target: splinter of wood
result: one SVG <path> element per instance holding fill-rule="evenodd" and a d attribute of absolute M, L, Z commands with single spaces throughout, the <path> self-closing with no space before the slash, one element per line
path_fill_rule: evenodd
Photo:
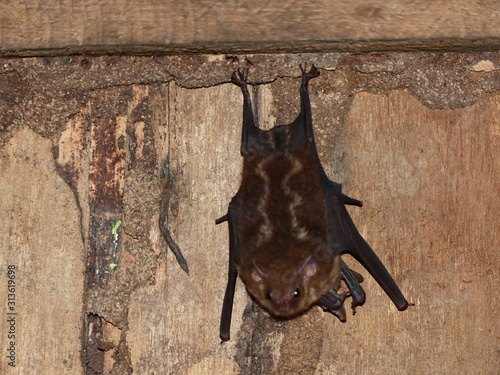
<path fill-rule="evenodd" d="M 175 256 L 178 263 L 183 270 L 187 273 L 189 273 L 187 262 L 183 256 L 179 247 L 175 242 L 171 236 L 170 232 L 166 224 L 167 217 L 168 211 L 168 195 L 164 190 L 162 196 L 162 201 L 160 205 L 159 226 L 161 232 L 170 249 Z"/>

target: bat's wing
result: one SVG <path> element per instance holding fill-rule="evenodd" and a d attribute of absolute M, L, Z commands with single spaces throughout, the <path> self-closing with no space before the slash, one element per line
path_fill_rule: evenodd
<path fill-rule="evenodd" d="M 238 199 L 236 195 L 232 200 L 229 206 L 228 213 L 224 216 L 216 220 L 216 224 L 219 224 L 227 220 L 229 227 L 230 246 L 229 253 L 228 279 L 223 304 L 220 326 L 220 337 L 223 342 L 230 340 L 230 328 L 232 313 L 236 282 L 238 274 L 237 269 L 237 265 L 239 261 L 240 251 L 239 239 L 237 233 L 237 221 L 236 208 L 238 204 Z"/>
<path fill-rule="evenodd" d="M 327 197 L 330 207 L 330 216 L 331 227 L 333 234 L 333 245 L 334 251 L 338 254 L 347 253 L 353 256 L 371 274 L 400 311 L 406 310 L 409 304 L 385 267 L 373 250 L 359 233 L 346 209 L 344 204 L 350 204 L 350 198 L 336 191 L 331 184 Z M 355 307 L 355 296 L 353 293 L 353 307 Z M 363 303 L 357 303 L 358 306 Z"/>
<path fill-rule="evenodd" d="M 399 310 L 405 310 L 409 304 L 384 266 L 375 253 L 359 233 L 345 208 L 345 204 L 362 206 L 362 202 L 342 194 L 340 185 L 328 179 L 318 158 L 313 134 L 311 108 L 308 90 L 308 82 L 319 75 L 319 70 L 313 65 L 309 71 L 301 65 L 302 75 L 302 83 L 300 88 L 301 104 L 301 113 L 294 123 L 299 123 L 303 126 L 305 135 L 315 159 L 317 170 L 324 180 L 324 184 L 329 208 L 330 229 L 333 236 L 333 248 L 336 254 L 349 253 L 366 268 L 396 305 Z M 353 300 L 353 307 L 364 303 L 364 292 L 350 269 L 344 263 L 345 267 L 341 268 L 342 277 L 348 284 Z M 327 306 L 334 306 L 327 311 L 333 310 L 338 312 L 335 308 L 335 303 L 339 303 L 339 295 L 333 296 L 334 292 L 330 291 L 324 298 L 331 297 L 338 302 L 326 301 Z"/>
<path fill-rule="evenodd" d="M 227 221 L 229 226 L 230 247 L 229 252 L 228 279 L 223 304 L 220 326 L 220 337 L 223 342 L 230 340 L 230 329 L 236 282 L 238 274 L 237 267 L 240 256 L 240 243 L 237 229 L 238 225 L 237 218 L 238 194 L 232 198 L 226 215 L 216 220 L 217 224 Z M 255 124 L 250 96 L 247 85 L 248 68 L 233 73 L 231 80 L 235 85 L 239 86 L 242 91 L 244 100 L 243 111 L 243 122 L 241 148 L 241 154 L 244 156 L 251 150 L 258 146 L 258 135 L 261 131 Z"/>

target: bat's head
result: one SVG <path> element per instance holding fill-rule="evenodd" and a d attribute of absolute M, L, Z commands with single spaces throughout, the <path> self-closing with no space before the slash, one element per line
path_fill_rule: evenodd
<path fill-rule="evenodd" d="M 240 275 L 249 293 L 257 299 L 259 303 L 277 317 L 293 317 L 305 312 L 336 284 L 340 273 L 339 256 L 321 263 L 311 255 L 305 260 L 295 266 L 283 262 L 263 263 L 253 260 L 251 267 L 240 268 Z"/>

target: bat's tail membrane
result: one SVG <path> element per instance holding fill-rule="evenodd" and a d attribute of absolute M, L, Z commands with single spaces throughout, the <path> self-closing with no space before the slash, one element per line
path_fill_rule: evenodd
<path fill-rule="evenodd" d="M 376 254 L 369 245 L 359 233 L 351 219 L 345 207 L 337 196 L 335 210 L 336 216 L 336 232 L 337 242 L 335 247 L 337 251 L 350 254 L 371 274 L 400 311 L 406 310 L 410 304 L 405 298 L 394 280 Z"/>

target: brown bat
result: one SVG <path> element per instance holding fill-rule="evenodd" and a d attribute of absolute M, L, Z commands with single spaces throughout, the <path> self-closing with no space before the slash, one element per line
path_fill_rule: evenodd
<path fill-rule="evenodd" d="M 341 259 L 341 254 L 347 253 L 351 255 L 367 269 L 391 299 L 399 310 L 406 310 L 409 304 L 391 276 L 375 253 L 359 233 L 345 208 L 345 204 L 362 206 L 361 202 L 342 194 L 340 185 L 328 179 L 319 161 L 314 140 L 308 82 L 319 75 L 319 70 L 314 66 L 308 71 L 301 66 L 302 78 L 300 89 L 301 110 L 296 120 L 290 124 L 265 131 L 258 128 L 255 123 L 247 83 L 248 70 L 234 72 L 231 81 L 242 89 L 244 101 L 241 152 L 244 159 L 241 186 L 229 205 L 228 213 L 216 221 L 217 224 L 227 221 L 229 225 L 230 246 L 228 279 L 221 317 L 220 336 L 223 341 L 229 340 L 231 318 L 236 279 L 239 274 L 249 293 L 274 316 L 287 318 L 297 316 L 316 304 L 345 321 L 344 300 L 351 295 L 353 310 L 365 302 L 365 294 L 360 284 L 362 277 L 350 269 Z M 341 279 L 345 282 L 350 291 L 338 294 Z"/>

